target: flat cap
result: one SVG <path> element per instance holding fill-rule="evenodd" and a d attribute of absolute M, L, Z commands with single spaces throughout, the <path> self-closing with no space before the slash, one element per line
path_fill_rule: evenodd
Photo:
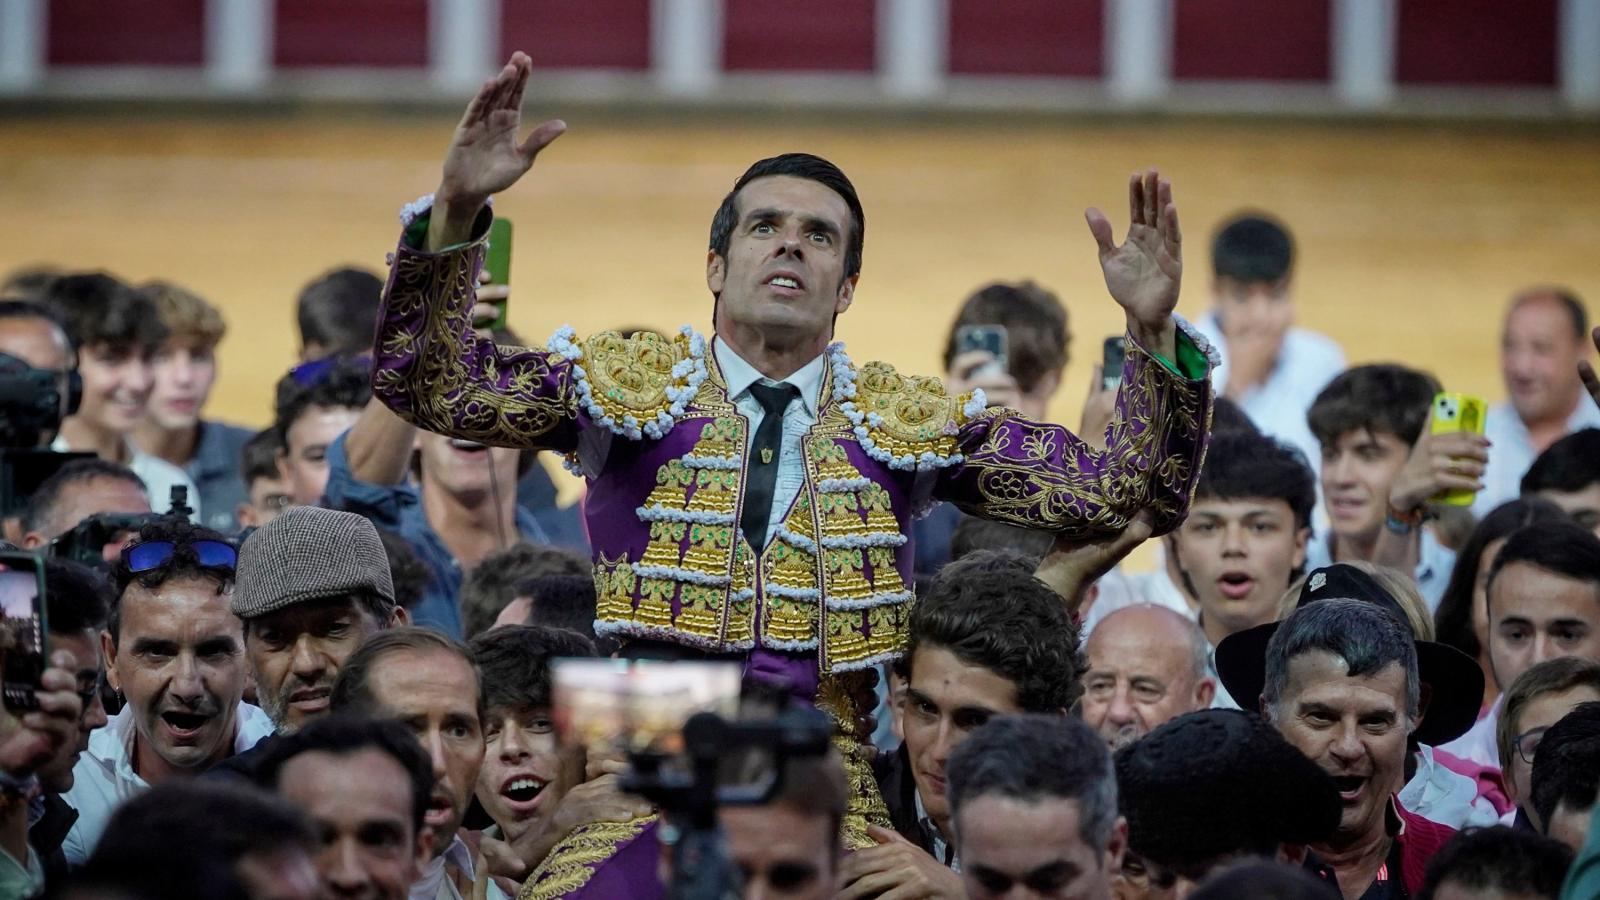
<path fill-rule="evenodd" d="M 367 592 L 394 603 L 394 592 L 388 559 L 375 527 L 362 515 L 311 506 L 293 507 L 251 534 L 240 549 L 231 610 L 242 619 L 252 619 L 300 602 Z"/>

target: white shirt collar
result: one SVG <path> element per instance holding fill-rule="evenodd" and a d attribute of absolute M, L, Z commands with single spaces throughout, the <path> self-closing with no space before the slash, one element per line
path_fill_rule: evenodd
<path fill-rule="evenodd" d="M 93 760 L 111 771 L 115 779 L 143 786 L 148 784 L 133 769 L 134 744 L 137 733 L 132 706 L 128 705 L 110 718 L 105 726 L 92 732 L 84 757 Z M 234 752 L 239 753 L 249 749 L 274 730 L 270 719 L 265 712 L 250 704 L 241 701 L 236 709 L 235 720 Z"/>
<path fill-rule="evenodd" d="M 766 377 L 737 353 L 728 343 L 718 338 L 713 338 L 713 352 L 718 366 L 728 386 L 728 395 L 731 400 L 735 400 L 747 392 L 750 386 L 758 381 L 770 385 L 781 383 Z M 782 381 L 799 389 L 801 400 L 811 417 L 817 417 L 818 403 L 828 355 L 824 352 Z"/>
<path fill-rule="evenodd" d="M 410 887 L 409 896 L 415 900 L 436 900 L 447 879 L 446 865 L 450 865 L 462 872 L 466 880 L 471 882 L 476 880 L 472 852 L 458 832 L 454 835 L 450 845 L 446 850 L 429 861 L 418 880 Z M 452 884 L 449 896 L 457 895 Z"/>

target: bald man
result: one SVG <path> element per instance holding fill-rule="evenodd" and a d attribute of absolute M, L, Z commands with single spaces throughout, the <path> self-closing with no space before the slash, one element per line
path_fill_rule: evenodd
<path fill-rule="evenodd" d="M 1210 673 L 1209 646 L 1199 627 L 1190 619 L 1166 607 L 1144 604 L 1119 609 L 1106 617 L 1091 631 L 1086 647 L 1089 668 L 1079 714 L 1115 750 L 1138 739 L 1165 722 L 1180 715 L 1210 707 L 1216 692 L 1216 682 Z"/>

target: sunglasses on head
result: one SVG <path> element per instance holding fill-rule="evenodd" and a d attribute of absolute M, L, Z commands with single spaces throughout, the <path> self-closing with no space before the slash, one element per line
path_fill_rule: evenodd
<path fill-rule="evenodd" d="M 180 546 L 190 548 L 200 566 L 233 569 L 237 566 L 237 550 L 232 544 L 222 541 L 206 539 L 180 543 L 169 541 L 149 541 L 130 545 L 122 551 L 123 561 L 132 573 L 142 573 L 157 569 L 171 561 Z"/>
<path fill-rule="evenodd" d="M 359 362 L 370 368 L 370 359 L 364 355 L 355 357 L 331 356 L 299 364 L 290 369 L 288 374 L 297 386 L 305 389 L 314 386 L 325 380 L 334 369 L 342 364 L 353 362 Z"/>

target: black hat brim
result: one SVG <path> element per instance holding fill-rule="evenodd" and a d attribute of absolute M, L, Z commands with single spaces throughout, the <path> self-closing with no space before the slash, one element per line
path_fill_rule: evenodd
<path fill-rule="evenodd" d="M 1424 687 L 1426 703 L 1422 722 L 1412 736 L 1421 744 L 1437 746 L 1458 738 L 1473 727 L 1480 712 L 1485 684 L 1482 669 L 1473 659 L 1455 648 L 1435 642 L 1415 641 L 1420 681 Z M 1266 649 L 1279 624 L 1274 622 L 1229 635 L 1215 649 L 1214 662 L 1220 681 L 1241 708 L 1258 711 L 1264 687 Z"/>

